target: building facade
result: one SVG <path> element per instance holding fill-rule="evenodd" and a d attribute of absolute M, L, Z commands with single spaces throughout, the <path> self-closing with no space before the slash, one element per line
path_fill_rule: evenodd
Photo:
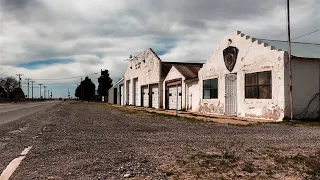
<path fill-rule="evenodd" d="M 201 88 L 200 94 L 201 98 L 199 110 L 201 113 L 256 118 L 269 119 L 279 121 L 286 117 L 290 116 L 290 106 L 288 64 L 288 57 L 287 52 L 269 45 L 268 44 L 237 31 L 224 37 L 217 49 L 199 72 L 199 85 Z M 293 57 L 293 63 L 292 67 L 293 77 L 293 90 L 294 108 L 293 113 L 296 114 L 303 110 L 308 104 L 309 100 L 319 92 L 319 61 L 313 60 L 308 61 L 304 58 Z M 308 74 L 300 74 L 306 70 L 307 66 L 310 66 Z M 303 88 L 305 85 L 308 89 Z"/>
<path fill-rule="evenodd" d="M 108 103 L 122 105 L 124 105 L 124 78 L 121 78 L 113 87 L 108 90 Z"/>
<path fill-rule="evenodd" d="M 137 56 L 131 58 L 129 62 L 124 76 L 125 102 L 126 105 L 142 106 L 146 107 L 161 108 L 162 106 L 162 92 L 161 67 L 161 60 L 151 48 L 144 51 Z"/>
<path fill-rule="evenodd" d="M 198 72 L 203 65 L 200 63 L 171 63 L 172 66 L 165 79 L 164 78 L 163 89 L 165 90 L 163 96 L 163 101 L 165 105 L 165 109 L 186 110 L 197 111 L 199 103 L 199 98 L 198 93 L 199 95 L 198 78 Z"/>

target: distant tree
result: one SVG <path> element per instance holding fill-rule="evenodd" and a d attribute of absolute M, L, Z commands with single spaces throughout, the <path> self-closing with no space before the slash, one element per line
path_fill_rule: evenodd
<path fill-rule="evenodd" d="M 89 101 L 91 97 L 93 97 L 95 94 L 95 85 L 91 80 L 89 77 L 86 77 L 80 84 L 76 89 L 75 94 L 75 96 L 79 98 L 80 99 L 84 100 Z M 81 94 L 81 86 L 82 88 L 82 97 Z"/>
<path fill-rule="evenodd" d="M 19 88 L 15 88 L 12 92 L 12 96 L 15 100 L 19 100 L 25 97 L 25 95 L 22 89 L 18 87 Z"/>
<path fill-rule="evenodd" d="M 7 94 L 4 88 L 0 85 L 0 97 L 7 97 Z"/>
<path fill-rule="evenodd" d="M 15 88 L 19 87 L 19 82 L 13 77 L 7 77 L 5 78 L 1 78 L 0 80 L 0 84 L 4 89 L 9 97 L 11 98 L 12 101 L 14 97 L 13 94 L 14 93 L 12 93 Z"/>
<path fill-rule="evenodd" d="M 98 87 L 98 94 L 101 96 L 108 96 L 108 90 L 113 86 L 112 84 L 112 80 L 109 75 L 109 71 L 107 70 L 103 70 L 105 71 L 101 71 L 101 74 L 99 78 L 98 79 L 99 84 Z"/>

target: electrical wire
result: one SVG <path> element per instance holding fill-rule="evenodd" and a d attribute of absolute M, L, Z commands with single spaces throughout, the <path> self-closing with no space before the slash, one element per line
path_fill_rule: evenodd
<path fill-rule="evenodd" d="M 309 35 L 317 32 L 320 31 L 320 29 L 318 29 L 316 30 L 303 35 L 297 37 L 290 40 L 294 40 L 302 37 L 307 36 Z"/>
<path fill-rule="evenodd" d="M 299 42 L 295 41 L 297 42 L 292 42 L 290 43 L 300 44 L 315 45 L 320 45 L 320 43 L 316 43 L 304 42 Z M 256 38 L 259 40 L 265 40 L 272 41 L 285 42 L 289 42 L 286 40 L 280 40 L 270 39 Z"/>
<path fill-rule="evenodd" d="M 304 114 L 302 119 L 304 119 L 306 116 L 308 112 L 310 106 L 314 99 L 315 100 L 317 97 L 318 95 L 319 97 L 320 93 L 316 93 L 318 94 L 315 94 L 313 98 L 309 101 L 308 105 L 304 108 L 306 109 L 304 109 L 299 113 L 292 116 L 301 116 L 299 115 Z"/>
<path fill-rule="evenodd" d="M 95 73 L 89 74 L 81 76 L 71 77 L 62 78 L 50 79 L 35 79 L 31 78 L 31 79 L 36 80 L 61 80 L 70 79 L 81 78 L 82 77 L 91 75 L 100 73 L 101 72 L 97 72 Z"/>

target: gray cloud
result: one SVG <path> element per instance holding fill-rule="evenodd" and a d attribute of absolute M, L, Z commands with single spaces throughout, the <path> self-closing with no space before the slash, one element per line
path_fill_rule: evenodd
<path fill-rule="evenodd" d="M 91 57 L 100 58 L 108 66 L 113 76 L 120 77 L 123 70 L 119 70 L 119 66 L 124 69 L 125 64 L 123 60 L 131 54 L 137 54 L 146 48 L 151 47 L 156 51 L 169 52 L 162 56 L 164 61 L 206 59 L 214 50 L 224 35 L 237 30 L 241 30 L 250 35 L 263 38 L 280 39 L 286 39 L 285 1 L 273 0 L 266 1 L 248 0 L 237 1 L 233 0 L 222 0 L 218 1 L 208 0 L 178 0 L 174 1 L 168 0 L 155 1 L 143 0 L 134 1 L 128 0 L 107 1 L 99 0 L 88 1 L 84 0 L 57 0 L 53 1 L 29 0 L 2 0 L 3 40 L 1 44 L 3 55 L 0 64 L 8 64 L 13 65 L 41 59 L 47 59 L 83 55 L 80 63 L 93 61 Z M 292 30 L 293 37 L 312 31 L 320 27 L 319 6 L 319 0 L 291 0 Z M 301 41 L 317 42 L 320 37 L 319 33 L 302 38 Z"/>

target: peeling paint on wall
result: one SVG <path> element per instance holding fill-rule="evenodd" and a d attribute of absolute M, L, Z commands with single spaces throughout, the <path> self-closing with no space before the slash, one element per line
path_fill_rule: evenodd
<path fill-rule="evenodd" d="M 215 105 L 211 103 L 206 103 L 200 104 L 199 109 L 199 110 L 201 113 L 210 114 L 224 114 L 224 105 L 219 102 L 217 105 Z"/>

